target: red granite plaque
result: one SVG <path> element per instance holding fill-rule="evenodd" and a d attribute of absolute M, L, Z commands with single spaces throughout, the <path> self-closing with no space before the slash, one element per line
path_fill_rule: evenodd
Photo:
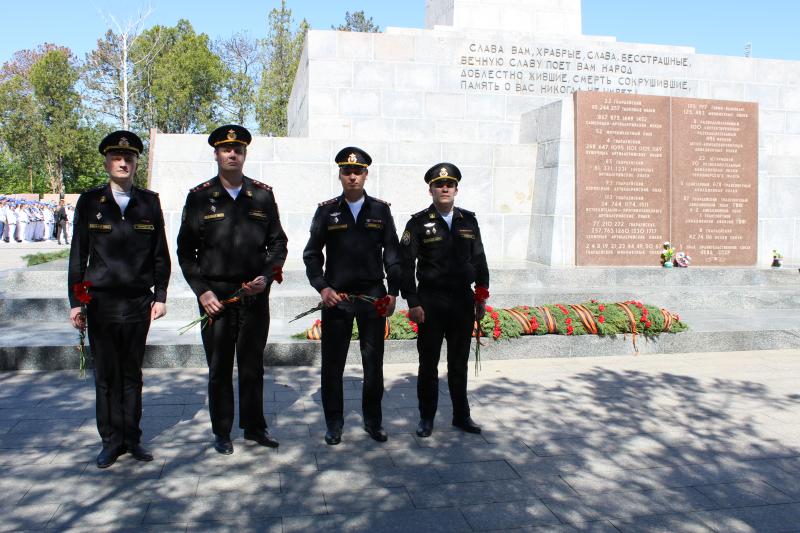
<path fill-rule="evenodd" d="M 672 227 L 673 245 L 691 255 L 694 265 L 752 266 L 757 260 L 758 197 L 757 192 L 757 104 L 743 102 L 672 98 Z"/>
<path fill-rule="evenodd" d="M 587 92 L 576 92 L 575 97 L 575 151 L 576 187 L 575 191 L 576 261 L 577 266 L 623 266 L 658 265 L 663 242 L 668 241 L 692 257 L 694 266 L 726 265 L 747 266 L 756 264 L 757 240 L 757 104 L 740 102 Z"/>
<path fill-rule="evenodd" d="M 608 265 L 657 265 L 658 252 L 669 234 L 669 99 L 664 97 L 590 92 L 577 92 L 575 96 L 576 116 L 576 264 L 580 266 Z"/>

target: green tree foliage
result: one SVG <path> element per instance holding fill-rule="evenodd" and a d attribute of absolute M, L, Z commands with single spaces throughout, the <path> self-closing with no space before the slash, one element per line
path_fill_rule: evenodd
<path fill-rule="evenodd" d="M 364 11 L 362 10 L 351 14 L 349 11 L 345 13 L 345 23 L 335 27 L 332 24 L 331 28 L 340 31 L 358 32 L 375 33 L 380 32 L 379 26 L 373 23 L 373 18 L 371 17 L 367 18 Z"/>
<path fill-rule="evenodd" d="M 223 121 L 244 125 L 254 116 L 259 59 L 259 49 L 257 41 L 244 33 L 235 33 L 230 38 L 218 40 L 214 46 L 214 50 L 221 59 L 225 67 L 222 96 L 220 100 Z"/>
<path fill-rule="evenodd" d="M 3 190 L 64 193 L 66 179 L 72 174 L 78 174 L 72 162 L 79 160 L 81 151 L 85 149 L 80 142 L 83 128 L 81 99 L 76 87 L 79 76 L 79 68 L 69 49 L 52 45 L 42 45 L 38 49 L 18 51 L 0 72 L 0 149 L 3 154 L 3 163 L 0 167 Z"/>
<path fill-rule="evenodd" d="M 285 0 L 282 0 L 280 9 L 273 9 L 268 16 L 268 35 L 261 43 L 263 48 L 263 68 L 257 97 L 256 118 L 262 135 L 277 136 L 285 136 L 288 130 L 287 109 L 306 34 L 310 26 L 304 19 L 294 30 L 291 9 L 287 9 Z"/>
<path fill-rule="evenodd" d="M 220 58 L 210 50 L 210 38 L 205 34 L 197 34 L 187 20 L 180 20 L 175 27 L 155 26 L 143 32 L 130 51 L 136 59 L 150 53 L 155 49 L 159 49 L 151 62 L 133 74 L 134 124 L 143 129 L 154 127 L 166 133 L 183 133 L 208 130 L 216 121 L 220 94 L 225 73 L 225 68 Z"/>

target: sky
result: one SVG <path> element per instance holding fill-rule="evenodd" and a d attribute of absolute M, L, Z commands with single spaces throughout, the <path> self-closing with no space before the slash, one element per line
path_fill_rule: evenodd
<path fill-rule="evenodd" d="M 736 0 L 582 0 L 583 34 L 613 36 L 619 41 L 691 46 L 699 53 L 744 56 L 745 44 L 752 43 L 752 57 L 800 60 L 800 41 L 797 37 L 797 23 L 800 19 L 800 3 L 792 0 L 762 0 L 758 2 Z M 157 24 L 173 25 L 181 18 L 187 18 L 198 32 L 206 33 L 213 39 L 244 31 L 257 38 L 266 34 L 266 19 L 270 10 L 280 5 L 280 0 L 241 0 L 235 2 L 172 0 L 130 0 L 126 2 L 103 0 L 35 0 L 31 3 L 5 0 L 0 3 L 0 63 L 9 60 L 14 52 L 48 42 L 69 47 L 81 59 L 92 49 L 107 27 L 104 15 L 112 14 L 122 21 L 136 16 L 138 9 L 149 6 L 154 9 L 145 26 Z M 328 29 L 343 22 L 345 12 L 363 10 L 384 30 L 387 26 L 424 28 L 425 0 L 359 0 L 355 2 L 332 0 L 286 0 L 297 22 L 304 17 L 315 29 Z"/>

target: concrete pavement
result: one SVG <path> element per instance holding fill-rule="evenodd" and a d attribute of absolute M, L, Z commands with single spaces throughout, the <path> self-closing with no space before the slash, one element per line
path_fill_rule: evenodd
<path fill-rule="evenodd" d="M 0 372 L 0 530 L 273 531 L 458 531 L 513 530 L 560 532 L 800 532 L 800 350 L 485 361 L 480 376 L 469 381 L 474 418 L 485 427 L 483 435 L 470 435 L 452 429 L 446 383 L 441 381 L 440 410 L 432 438 L 419 440 L 413 433 L 417 419 L 414 364 L 385 365 L 384 425 L 390 434 L 387 444 L 372 442 L 360 427 L 360 368 L 348 366 L 346 395 L 348 411 L 343 443 L 335 448 L 324 445 L 318 367 L 268 367 L 264 406 L 272 432 L 282 442 L 278 451 L 260 448 L 235 437 L 235 455 L 222 457 L 211 449 L 204 369 L 146 369 L 144 399 L 144 439 L 157 455 L 153 463 L 137 463 L 128 454 L 107 470 L 98 470 L 92 462 L 100 447 L 94 423 L 94 393 L 91 375 L 82 381 L 75 372 Z"/>

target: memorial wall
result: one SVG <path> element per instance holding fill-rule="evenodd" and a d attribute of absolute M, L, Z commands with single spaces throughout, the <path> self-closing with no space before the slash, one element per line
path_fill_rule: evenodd
<path fill-rule="evenodd" d="M 695 265 L 750 266 L 756 264 L 758 211 L 757 155 L 758 107 L 755 103 L 636 95 L 623 95 L 580 92 L 575 94 L 575 178 L 576 262 L 577 266 L 624 265 L 653 265 L 665 241 L 693 257 Z"/>
<path fill-rule="evenodd" d="M 670 165 L 672 186 L 643 190 L 631 201 L 654 205 L 638 209 L 661 209 L 668 197 L 669 223 L 665 223 L 657 212 L 644 213 L 637 231 L 643 231 L 649 244 L 685 237 L 696 264 L 770 264 L 772 249 L 780 249 L 789 262 L 800 253 L 800 119 L 800 62 L 697 54 L 692 47 L 619 42 L 613 37 L 580 34 L 580 0 L 427 0 L 426 28 L 391 28 L 374 34 L 320 30 L 308 31 L 288 110 L 289 138 L 255 138 L 246 171 L 273 186 L 295 246 L 290 244 L 290 258 L 298 259 L 316 203 L 339 192 L 332 157 L 340 147 L 352 144 L 364 147 L 374 155 L 367 192 L 392 202 L 398 227 L 430 201 L 421 179 L 428 166 L 446 159 L 460 166 L 465 177 L 459 199 L 461 206 L 476 211 L 493 260 L 529 260 L 549 265 L 572 266 L 581 263 L 576 256 L 575 123 L 572 94 L 580 90 L 621 97 L 646 96 L 749 102 L 747 124 L 758 124 L 758 131 L 744 126 L 738 133 L 700 124 L 680 139 L 672 139 L 667 152 L 621 158 L 644 179 L 663 179 L 663 165 Z M 180 139 L 158 135 L 152 154 L 151 186 L 160 192 L 170 219 L 179 214 L 186 189 L 214 173 L 202 135 Z M 705 137 L 719 138 L 731 143 L 758 143 L 749 166 L 698 153 L 696 143 L 718 143 Z M 650 122 L 641 146 L 645 148 L 695 116 L 648 112 L 643 105 L 634 117 Z M 717 185 L 747 168 L 750 191 Z M 624 241 L 627 259 L 657 265 L 657 257 L 648 262 Z M 746 237 L 738 226 L 747 226 L 754 234 Z M 621 246 L 614 239 L 596 244 Z"/>

